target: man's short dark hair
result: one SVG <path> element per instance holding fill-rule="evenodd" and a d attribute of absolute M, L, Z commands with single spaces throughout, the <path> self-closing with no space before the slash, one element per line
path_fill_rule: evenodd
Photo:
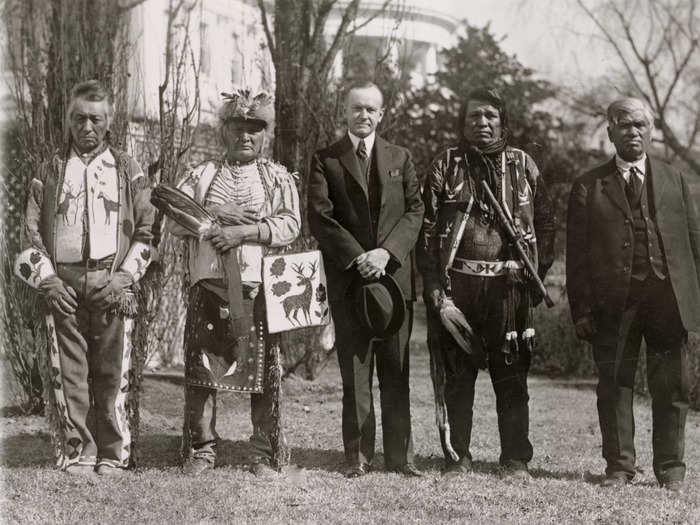
<path fill-rule="evenodd" d="M 352 90 L 374 88 L 379 92 L 382 99 L 382 106 L 384 103 L 384 95 L 380 87 L 371 80 L 356 80 L 352 82 L 345 88 L 343 100 L 346 101 L 349 94 Z"/>
<path fill-rule="evenodd" d="M 97 80 L 90 80 L 79 83 L 72 88 L 67 113 L 67 118 L 70 119 L 75 106 L 75 102 L 79 99 L 95 102 L 106 102 L 107 106 L 107 118 L 111 121 L 113 114 L 113 109 L 111 99 L 111 95 L 109 91 L 105 89 L 101 82 Z"/>
<path fill-rule="evenodd" d="M 497 90 L 490 88 L 480 87 L 471 90 L 463 101 L 460 108 L 457 126 L 459 136 L 463 136 L 464 123 L 466 116 L 469 101 L 477 100 L 491 104 L 498 110 L 501 122 L 501 126 L 505 133 L 508 127 L 508 123 L 506 103 Z"/>

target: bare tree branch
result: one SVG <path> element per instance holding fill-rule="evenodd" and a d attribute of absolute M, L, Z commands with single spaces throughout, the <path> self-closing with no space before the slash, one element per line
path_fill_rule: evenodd
<path fill-rule="evenodd" d="M 691 148 L 682 145 L 673 131 L 664 120 L 661 120 L 661 130 L 663 134 L 665 142 L 671 150 L 672 150 L 692 168 L 696 173 L 700 173 L 700 163 L 691 153 Z"/>
<path fill-rule="evenodd" d="M 344 39 L 347 35 L 347 28 L 351 22 L 356 18 L 360 0 L 351 0 L 345 9 L 341 18 L 340 24 L 326 53 L 321 61 L 320 70 L 325 75 L 330 69 L 330 67 L 337 54 Z"/>
<path fill-rule="evenodd" d="M 325 27 L 328 18 L 332 10 L 336 3 L 336 0 L 330 0 L 320 4 L 316 16 L 314 26 L 314 30 L 309 42 L 309 44 L 314 49 L 318 49 L 318 47 L 321 43 L 321 39 L 324 38 Z"/>
<path fill-rule="evenodd" d="M 667 92 L 661 105 L 661 108 L 665 110 L 671 98 L 673 92 L 689 62 L 698 47 L 698 41 L 694 40 L 680 64 L 675 69 L 675 73 Z"/>
<path fill-rule="evenodd" d="M 356 33 L 361 29 L 369 24 L 381 14 L 385 12 L 386 8 L 388 7 L 392 0 L 385 0 L 381 7 L 377 10 L 369 17 L 359 24 L 354 24 L 352 28 L 347 34 L 352 34 Z"/>
<path fill-rule="evenodd" d="M 275 42 L 274 37 L 271 31 L 268 18 L 267 13 L 265 6 L 265 0 L 258 0 L 258 6 L 260 11 L 261 17 L 261 21 L 267 41 L 268 47 L 274 63 L 277 63 L 278 58 L 276 45 Z"/>
<path fill-rule="evenodd" d="M 652 104 L 651 100 L 637 80 L 634 72 L 624 53 L 613 36 L 607 29 L 600 20 L 582 0 L 576 0 L 579 5 L 598 28 L 615 51 L 623 65 L 638 92 L 646 99 L 648 103 Z"/>
<path fill-rule="evenodd" d="M 700 134 L 700 108 L 686 103 L 683 98 L 695 99 L 700 92 L 697 88 L 698 80 L 693 68 L 700 53 L 700 42 L 696 34 L 699 21 L 696 15 L 697 0 L 685 0 L 681 2 L 658 1 L 646 0 L 650 30 L 644 42 L 644 37 L 628 10 L 638 11 L 642 0 L 624 3 L 616 0 L 605 0 L 601 7 L 613 16 L 609 19 L 598 15 L 581 0 L 576 1 L 615 52 L 629 81 L 637 92 L 653 109 L 657 116 L 665 148 L 684 161 L 695 171 L 700 174 L 700 164 L 691 151 Z M 682 136 L 687 139 L 686 146 L 672 126 L 677 127 L 679 116 L 687 125 Z M 621 31 L 621 37 L 613 33 L 611 25 Z M 685 96 L 677 96 L 681 86 Z M 638 78 L 638 74 L 644 74 L 644 83 Z"/>
<path fill-rule="evenodd" d="M 633 37 L 630 24 L 627 20 L 624 13 L 612 2 L 611 8 L 618 18 L 623 30 L 628 43 L 634 55 L 642 66 L 645 72 L 646 78 L 652 93 L 653 105 L 658 111 L 662 111 L 659 92 L 656 80 L 656 75 L 651 69 L 651 63 L 649 59 L 641 54 Z M 636 77 L 632 80 L 636 83 Z"/>
<path fill-rule="evenodd" d="M 131 2 L 126 4 L 121 4 L 119 5 L 119 9 L 121 12 L 125 12 L 130 10 L 144 3 L 147 0 L 135 0 Z"/>

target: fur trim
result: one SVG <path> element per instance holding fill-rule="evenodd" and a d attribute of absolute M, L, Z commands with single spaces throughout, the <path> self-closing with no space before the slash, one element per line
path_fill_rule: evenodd
<path fill-rule="evenodd" d="M 271 466 L 279 471 L 289 463 L 290 455 L 290 451 L 283 433 L 281 402 L 282 369 L 280 357 L 280 350 L 278 337 L 276 342 L 268 347 L 268 360 L 265 381 L 265 385 L 263 395 L 271 396 L 271 418 L 275 422 L 269 437 L 272 450 Z"/>
<path fill-rule="evenodd" d="M 124 317 L 135 318 L 139 310 L 139 304 L 138 295 L 140 288 L 135 282 L 132 286 L 133 290 L 125 290 L 117 296 L 111 307 L 111 311 L 116 314 Z"/>

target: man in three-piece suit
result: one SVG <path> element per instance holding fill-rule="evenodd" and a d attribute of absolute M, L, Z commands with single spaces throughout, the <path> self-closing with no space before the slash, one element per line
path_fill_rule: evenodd
<path fill-rule="evenodd" d="M 372 380 L 375 355 L 381 395 L 383 439 L 386 469 L 414 476 L 421 475 L 414 465 L 409 402 L 409 361 L 408 344 L 412 323 L 412 302 L 415 298 L 412 253 L 420 228 L 424 210 L 414 166 L 407 151 L 376 136 L 375 130 L 383 115 L 383 97 L 378 87 L 372 83 L 351 85 L 346 94 L 344 107 L 349 132 L 339 141 L 315 154 L 310 177 L 308 210 L 311 229 L 324 255 L 332 311 L 336 326 L 336 339 L 343 386 L 343 437 L 347 466 L 346 477 L 358 477 L 368 472 L 374 454 L 375 422 L 372 394 Z M 393 336 L 378 340 L 354 322 L 344 300 L 348 288 L 359 273 L 365 280 L 374 280 L 385 274 L 391 275 L 401 289 L 407 304 L 403 324 Z"/>
<path fill-rule="evenodd" d="M 592 343 L 599 374 L 597 393 L 603 452 L 607 465 L 603 486 L 619 486 L 628 483 L 635 473 L 634 423 L 632 407 L 635 372 L 642 336 L 647 344 L 647 378 L 652 400 L 653 430 L 653 468 L 660 485 L 673 492 L 681 492 L 685 475 L 684 450 L 684 429 L 688 406 L 686 346 L 687 332 L 700 328 L 700 180 L 696 177 L 687 177 L 669 165 L 647 155 L 653 124 L 651 113 L 639 99 L 625 98 L 614 102 L 608 109 L 608 134 L 616 149 L 616 157 L 574 181 L 569 200 L 567 250 L 567 285 L 572 315 L 578 336 Z"/>

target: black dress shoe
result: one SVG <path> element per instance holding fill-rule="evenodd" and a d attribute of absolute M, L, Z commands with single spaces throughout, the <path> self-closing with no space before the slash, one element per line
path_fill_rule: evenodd
<path fill-rule="evenodd" d="M 521 460 L 510 459 L 512 460 L 507 460 L 500 465 L 500 471 L 502 479 L 513 482 L 526 483 L 530 481 L 531 477 L 528 468 L 527 463 Z"/>
<path fill-rule="evenodd" d="M 514 469 L 509 469 L 503 472 L 503 479 L 518 483 L 527 483 L 532 479 L 530 474 L 527 468 L 518 468 Z"/>
<path fill-rule="evenodd" d="M 402 466 L 391 470 L 394 472 L 399 473 L 409 477 L 422 477 L 422 472 L 418 470 L 416 466 L 412 463 L 407 463 Z"/>
<path fill-rule="evenodd" d="M 442 474 L 444 478 L 454 478 L 459 476 L 463 474 L 467 474 L 473 471 L 473 467 L 472 462 L 466 458 L 462 458 L 459 462 L 451 462 L 444 467 Z"/>
<path fill-rule="evenodd" d="M 614 487 L 620 487 L 624 486 L 629 483 L 629 477 L 624 473 L 620 473 L 618 472 L 609 474 L 603 479 L 601 483 L 601 487 L 609 488 Z"/>
<path fill-rule="evenodd" d="M 355 478 L 360 477 L 370 472 L 370 465 L 366 463 L 357 463 L 355 464 L 351 464 L 347 466 L 344 472 L 344 476 L 347 478 Z"/>
<path fill-rule="evenodd" d="M 210 469 L 214 467 L 214 463 L 202 458 L 193 457 L 195 458 L 188 458 L 183 467 L 183 474 L 190 476 L 197 476 L 201 474 L 205 471 Z"/>
<path fill-rule="evenodd" d="M 679 480 L 669 481 L 663 484 L 663 488 L 672 493 L 679 494 L 683 492 L 684 485 L 683 481 Z"/>
<path fill-rule="evenodd" d="M 278 474 L 276 470 L 272 468 L 268 461 L 257 461 L 250 465 L 249 471 L 257 477 L 266 479 L 271 478 Z"/>

